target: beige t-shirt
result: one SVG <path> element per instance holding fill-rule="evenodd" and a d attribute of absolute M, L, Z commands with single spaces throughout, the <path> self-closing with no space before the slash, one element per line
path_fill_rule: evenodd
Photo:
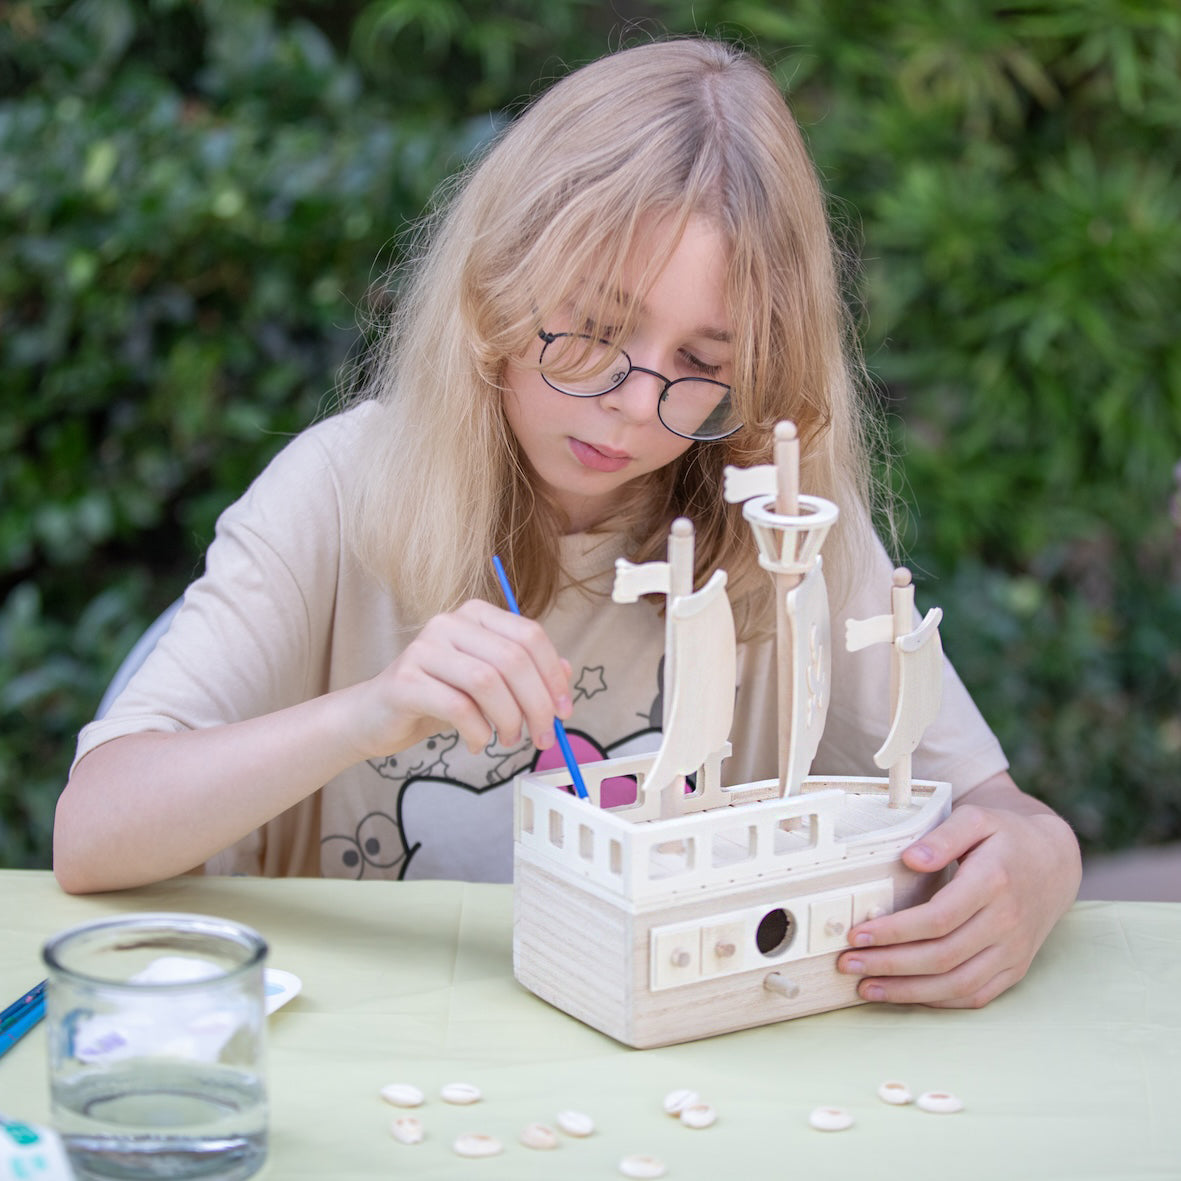
<path fill-rule="evenodd" d="M 319 423 L 294 439 L 219 520 L 203 575 L 189 587 L 169 630 L 103 718 L 87 725 L 79 736 L 76 759 L 110 739 L 140 731 L 182 731 L 263 715 L 374 676 L 397 656 L 413 637 L 393 596 L 342 547 L 341 517 L 347 506 L 354 447 L 373 407 L 360 407 Z M 497 739 L 473 756 L 452 731 L 439 733 L 407 750 L 351 767 L 298 804 L 209 860 L 205 871 L 368 878 L 438 878 L 503 881 L 512 880 L 512 777 L 523 769 L 561 766 L 558 748 L 539 753 L 526 741 L 505 745 Z M 580 763 L 656 749 L 662 715 L 663 619 L 651 602 L 615 604 L 609 596 L 619 535 L 574 535 L 563 539 L 563 567 L 591 588 L 567 587 L 541 623 L 573 668 L 574 710 L 566 729 Z M 889 653 L 884 643 L 850 655 L 833 642 L 830 711 L 813 773 L 881 775 L 871 760 L 889 728 Z M 959 795 L 1007 766 L 1003 751 L 946 660 L 942 710 L 913 756 L 915 776 L 949 781 Z M 774 641 L 740 645 L 732 756 L 723 766 L 723 780 L 734 785 L 777 775 Z M 832 636 L 844 637 L 844 620 L 889 612 L 891 564 L 882 550 L 872 577 L 832 619 Z"/>

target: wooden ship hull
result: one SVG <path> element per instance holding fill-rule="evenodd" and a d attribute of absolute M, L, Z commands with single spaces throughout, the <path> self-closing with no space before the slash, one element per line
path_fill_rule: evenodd
<path fill-rule="evenodd" d="M 615 759 L 583 768 L 591 800 L 580 800 L 563 791 L 563 772 L 520 776 L 517 783 L 514 883 L 514 973 L 537 996 L 628 1046 L 646 1048 L 687 1041 L 860 1003 L 856 977 L 838 973 L 834 964 L 853 924 L 925 901 L 944 880 L 943 875 L 915 874 L 900 861 L 900 852 L 945 818 L 950 809 L 950 785 L 915 780 L 909 806 L 890 809 L 886 779 L 806 779 L 799 794 L 781 799 L 776 780 L 731 792 L 732 802 L 668 819 L 645 815 L 646 807 L 600 810 L 595 804 L 602 778 L 642 773 L 636 759 Z"/>

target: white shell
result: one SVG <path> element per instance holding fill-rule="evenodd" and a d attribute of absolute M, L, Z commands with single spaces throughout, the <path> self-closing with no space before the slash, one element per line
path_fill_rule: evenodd
<path fill-rule="evenodd" d="M 674 1117 L 680 1115 L 680 1109 L 698 1101 L 697 1091 L 683 1090 L 669 1091 L 665 1098 L 665 1112 Z"/>
<path fill-rule="evenodd" d="M 422 1142 L 425 1134 L 423 1126 L 420 1120 L 413 1116 L 402 1116 L 394 1120 L 391 1125 L 390 1132 L 394 1139 L 405 1144 L 417 1144 Z"/>
<path fill-rule="evenodd" d="M 665 1096 L 663 1103 L 664 1111 L 671 1116 L 675 1117 L 679 1116 L 683 1108 L 699 1101 L 698 1093 L 688 1089 L 678 1089 L 670 1092 Z"/>
<path fill-rule="evenodd" d="M 716 1123 L 717 1115 L 713 1107 L 700 1101 L 688 1104 L 681 1109 L 679 1117 L 682 1124 L 695 1129 L 704 1129 Z"/>
<path fill-rule="evenodd" d="M 444 1101 L 452 1104 L 465 1105 L 477 1102 L 482 1099 L 482 1094 L 479 1088 L 471 1084 L 459 1082 L 447 1084 L 442 1087 L 440 1093 L 441 1097 Z"/>
<path fill-rule="evenodd" d="M 466 1133 L 457 1137 L 453 1144 L 453 1149 L 457 1155 L 471 1158 L 492 1156 L 500 1153 L 503 1147 L 499 1140 L 489 1135 L 478 1133 Z"/>
<path fill-rule="evenodd" d="M 879 1098 L 890 1105 L 903 1105 L 911 1103 L 914 1097 L 909 1088 L 902 1082 L 895 1080 L 888 1080 L 879 1085 L 877 1093 Z"/>
<path fill-rule="evenodd" d="M 585 1137 L 591 1135 L 594 1130 L 594 1120 L 588 1115 L 579 1111 L 568 1110 L 557 1113 L 556 1120 L 559 1128 L 570 1136 Z"/>
<path fill-rule="evenodd" d="M 556 1132 L 550 1126 L 540 1123 L 529 1123 L 521 1132 L 519 1138 L 521 1144 L 532 1149 L 543 1150 L 550 1150 L 559 1147 L 559 1139 Z"/>
<path fill-rule="evenodd" d="M 382 1087 L 380 1091 L 381 1098 L 392 1105 L 400 1107 L 416 1107 L 424 1103 L 424 1094 L 421 1089 L 411 1084 L 393 1083 Z"/>
<path fill-rule="evenodd" d="M 854 1122 L 852 1115 L 845 1109 L 830 1107 L 818 1107 L 811 1112 L 808 1121 L 811 1127 L 823 1131 L 838 1131 L 845 1130 L 852 1126 Z"/>
<path fill-rule="evenodd" d="M 627 1177 L 637 1179 L 651 1179 L 663 1177 L 666 1171 L 666 1167 L 663 1161 L 650 1155 L 638 1154 L 625 1157 L 619 1163 L 619 1172 Z"/>
<path fill-rule="evenodd" d="M 916 1101 L 919 1108 L 927 1112 L 944 1114 L 958 1112 L 963 1109 L 963 1103 L 954 1095 L 945 1091 L 929 1091 L 920 1095 Z"/>

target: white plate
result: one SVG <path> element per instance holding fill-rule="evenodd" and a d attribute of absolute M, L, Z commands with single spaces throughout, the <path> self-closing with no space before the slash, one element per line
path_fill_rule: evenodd
<path fill-rule="evenodd" d="M 268 1017 L 300 992 L 302 985 L 300 978 L 284 970 L 267 968 L 265 972 L 264 984 L 265 996 L 265 1010 Z"/>

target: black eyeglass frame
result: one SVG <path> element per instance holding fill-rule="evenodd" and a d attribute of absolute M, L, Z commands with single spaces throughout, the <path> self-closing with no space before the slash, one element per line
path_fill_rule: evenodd
<path fill-rule="evenodd" d="M 635 371 L 657 377 L 663 384 L 657 400 L 657 415 L 662 425 L 674 435 L 697 442 L 717 441 L 729 437 L 742 428 L 741 422 L 723 433 L 706 435 L 688 434 L 671 426 L 664 418 L 663 409 L 672 387 L 680 383 L 690 381 L 717 386 L 725 391 L 718 403 L 729 398 L 733 388 L 728 384 L 702 377 L 690 377 L 671 379 L 656 371 L 634 364 L 626 350 L 610 342 L 582 333 L 551 333 L 539 329 L 538 336 L 543 343 L 538 362 L 540 376 L 549 387 L 568 396 L 579 398 L 601 397 L 620 388 Z M 594 392 L 581 393 L 562 388 L 549 379 L 541 366 L 547 348 L 556 341 L 564 338 L 586 341 L 612 349 L 627 362 L 628 368 L 625 374 L 606 389 Z"/>

